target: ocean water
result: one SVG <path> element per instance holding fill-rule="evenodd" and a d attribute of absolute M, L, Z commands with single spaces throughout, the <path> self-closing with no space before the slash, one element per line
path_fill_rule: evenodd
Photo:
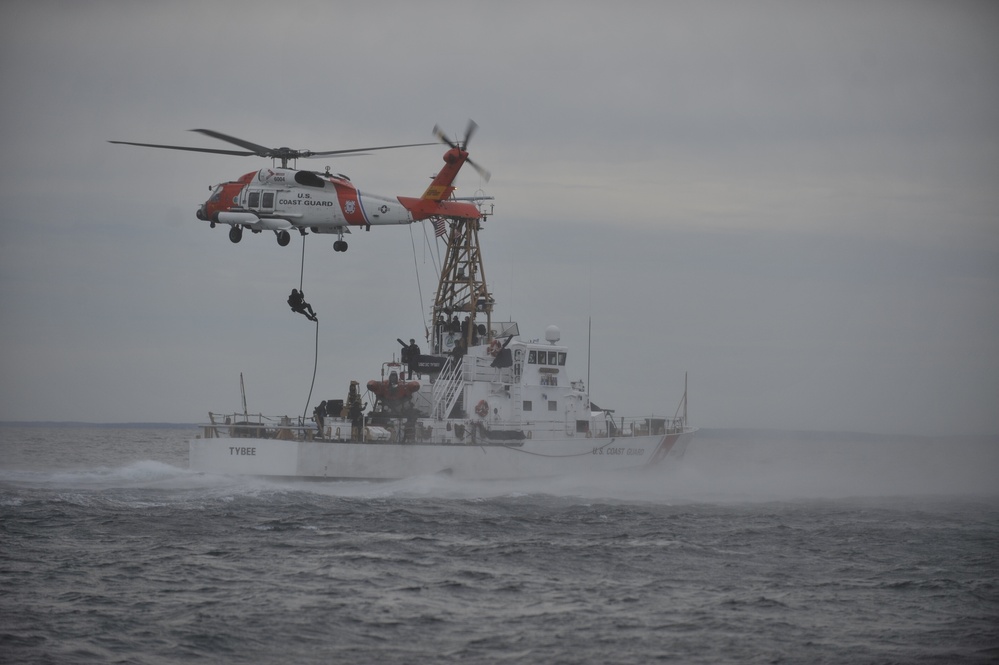
<path fill-rule="evenodd" d="M 838 434 L 701 431 L 680 463 L 656 473 L 613 478 L 555 479 L 542 482 L 468 483 L 437 477 L 382 483 L 300 483 L 201 475 L 187 471 L 187 440 L 196 431 L 180 429 L 0 426 L 0 662 L 23 663 L 992 663 L 999 662 L 999 439 L 893 438 Z"/>

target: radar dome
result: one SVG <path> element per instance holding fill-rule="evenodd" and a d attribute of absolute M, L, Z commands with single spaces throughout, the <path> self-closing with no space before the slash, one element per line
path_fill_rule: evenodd
<path fill-rule="evenodd" d="M 556 325 L 551 325 L 546 328 L 545 335 L 545 339 L 552 344 L 557 343 L 560 339 L 560 330 Z"/>

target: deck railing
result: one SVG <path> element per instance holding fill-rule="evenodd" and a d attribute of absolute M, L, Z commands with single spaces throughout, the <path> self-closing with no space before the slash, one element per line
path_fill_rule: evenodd
<path fill-rule="evenodd" d="M 540 421 L 514 422 L 484 421 L 485 428 L 501 431 L 518 429 L 546 439 L 548 435 L 576 437 L 630 437 L 654 435 L 681 434 L 686 430 L 683 417 L 664 417 L 654 416 L 631 418 L 615 418 L 609 416 L 601 419 L 581 420 L 573 427 L 561 421 Z M 222 414 L 209 412 L 209 423 L 203 426 L 203 438 L 260 438 L 284 440 L 307 440 L 329 438 L 340 440 L 350 439 L 349 430 L 336 435 L 321 433 L 316 423 L 304 420 L 301 416 L 268 416 L 242 413 Z"/>
<path fill-rule="evenodd" d="M 209 412 L 209 424 L 203 425 L 204 438 L 219 438 L 225 436 L 229 438 L 266 438 L 291 439 L 308 437 L 308 431 L 317 432 L 315 423 L 306 423 L 301 416 L 278 416 L 274 417 L 257 414 L 238 413 L 224 414 Z"/>

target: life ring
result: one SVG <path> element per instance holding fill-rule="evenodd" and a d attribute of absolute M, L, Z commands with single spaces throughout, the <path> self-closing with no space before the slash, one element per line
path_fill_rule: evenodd
<path fill-rule="evenodd" d="M 494 339 L 489 345 L 487 352 L 491 356 L 496 357 L 502 349 L 502 344 L 498 340 Z"/>
<path fill-rule="evenodd" d="M 488 403 L 484 400 L 480 400 L 475 407 L 475 412 L 480 418 L 484 418 L 488 415 L 489 411 L 489 407 Z"/>

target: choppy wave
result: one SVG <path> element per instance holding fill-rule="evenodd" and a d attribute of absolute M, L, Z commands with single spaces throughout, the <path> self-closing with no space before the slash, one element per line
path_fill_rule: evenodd
<path fill-rule="evenodd" d="M 7 462 L 0 469 L 0 649 L 11 662 L 212 662 L 257 663 L 565 662 L 570 663 L 869 662 L 987 663 L 999 658 L 999 495 L 984 476 L 996 477 L 996 450 L 986 441 L 819 441 L 708 434 L 665 474 L 475 484 L 437 475 L 390 482 L 301 482 L 205 475 L 187 471 L 183 435 L 129 437 L 89 431 L 0 441 Z"/>

